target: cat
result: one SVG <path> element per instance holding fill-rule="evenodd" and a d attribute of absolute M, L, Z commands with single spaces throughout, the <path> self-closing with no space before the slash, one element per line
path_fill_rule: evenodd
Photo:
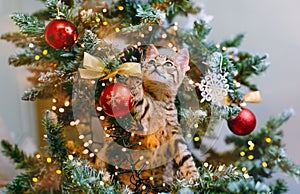
<path fill-rule="evenodd" d="M 143 167 L 143 161 L 135 166 L 136 169 L 145 168 L 143 172 L 139 175 L 143 180 L 150 179 L 149 183 L 153 185 L 171 184 L 175 176 L 180 175 L 181 178 L 185 178 L 189 180 L 196 180 L 199 176 L 198 172 L 191 153 L 188 148 L 184 138 L 181 134 L 181 129 L 178 120 L 178 115 L 175 103 L 177 92 L 185 76 L 189 62 L 189 54 L 187 49 L 182 49 L 174 56 L 160 55 L 155 46 L 151 44 L 147 47 L 145 59 L 141 62 L 142 68 L 142 77 L 130 77 L 128 86 L 130 87 L 133 96 L 134 102 L 131 114 L 135 122 L 135 128 L 129 130 L 132 133 L 130 141 L 134 143 L 140 142 L 138 146 L 131 152 L 131 157 L 135 160 L 139 158 L 144 159 L 148 165 Z M 118 179 L 125 184 L 135 183 L 136 180 L 132 180 L 132 173 L 124 173 L 118 175 Z M 112 164 L 121 163 L 120 158 L 111 158 Z M 118 156 L 121 154 L 110 149 L 111 156 Z M 124 161 L 122 163 L 124 167 Z"/>

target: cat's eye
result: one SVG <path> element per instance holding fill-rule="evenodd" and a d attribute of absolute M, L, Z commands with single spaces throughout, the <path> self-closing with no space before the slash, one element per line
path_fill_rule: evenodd
<path fill-rule="evenodd" d="M 148 63 L 148 64 L 153 65 L 155 64 L 155 61 L 154 60 L 150 60 Z"/>
<path fill-rule="evenodd" d="M 174 64 L 170 62 L 166 62 L 165 64 L 164 62 L 164 66 L 168 67 L 172 67 L 173 65 Z"/>

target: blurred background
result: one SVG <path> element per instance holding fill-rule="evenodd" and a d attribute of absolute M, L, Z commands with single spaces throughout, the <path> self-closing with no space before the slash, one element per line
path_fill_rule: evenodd
<path fill-rule="evenodd" d="M 240 33 L 246 33 L 246 38 L 240 49 L 260 54 L 268 53 L 270 57 L 271 66 L 265 75 L 254 78 L 262 94 L 263 99 L 260 104 L 252 105 L 247 106 L 257 115 L 258 126 L 263 126 L 270 115 L 276 114 L 287 108 L 294 108 L 296 114 L 288 123 L 283 126 L 284 130 L 284 141 L 288 155 L 296 164 L 300 165 L 299 139 L 300 135 L 300 130 L 298 129 L 300 117 L 300 104 L 298 101 L 300 98 L 300 65 L 298 57 L 300 49 L 300 1 L 296 0 L 288 0 L 284 1 L 278 0 L 228 0 L 224 1 L 212 0 L 195 0 L 199 3 L 204 4 L 206 13 L 213 16 L 212 27 L 212 32 L 208 40 L 218 41 L 230 38 L 235 34 Z M 27 152 L 32 153 L 36 151 L 39 137 L 39 132 L 37 115 L 42 115 L 41 111 L 36 109 L 35 104 L 30 102 L 22 102 L 20 98 L 24 91 L 31 86 L 26 79 L 27 70 L 20 68 L 14 68 L 9 66 L 7 61 L 9 56 L 17 52 L 12 45 L 0 40 L 0 63 L 1 67 L 0 74 L 0 87 L 1 91 L 0 102 L 0 135 L 1 139 L 5 139 L 18 144 Z M 36 0 L 0 0 L 0 34 L 17 30 L 9 18 L 9 15 L 14 12 L 20 12 L 31 13 L 43 7 L 43 4 Z M 14 168 L 9 162 L 0 155 L 0 161 L 1 165 L 0 174 L 0 186 L 16 175 Z M 290 189 L 289 194 L 299 193 L 300 189 L 300 185 L 294 179 L 278 173 L 275 178 L 282 178 L 288 181 Z M 222 136 L 227 134 L 231 134 L 225 125 L 220 138 L 220 143 Z"/>

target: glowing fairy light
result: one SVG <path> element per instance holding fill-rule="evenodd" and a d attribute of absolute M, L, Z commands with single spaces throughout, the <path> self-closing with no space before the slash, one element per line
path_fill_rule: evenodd
<path fill-rule="evenodd" d="M 92 158 L 96 155 L 94 153 L 90 153 L 89 156 L 91 158 Z"/>
<path fill-rule="evenodd" d="M 209 165 L 206 161 L 203 165 L 206 169 Z"/>
<path fill-rule="evenodd" d="M 62 171 L 60 170 L 56 170 L 56 174 L 61 175 L 62 173 Z"/>
<path fill-rule="evenodd" d="M 38 55 L 37 55 L 33 58 L 37 61 L 40 60 L 40 56 Z"/>
<path fill-rule="evenodd" d="M 49 54 L 48 53 L 48 50 L 44 49 L 46 50 L 43 50 L 42 54 L 45 55 Z"/>
<path fill-rule="evenodd" d="M 73 159 L 74 161 L 74 156 L 73 155 L 69 155 L 68 158 L 68 159 L 72 161 Z"/>
<path fill-rule="evenodd" d="M 62 113 L 64 113 L 65 109 L 63 108 L 59 108 L 59 112 Z"/>
<path fill-rule="evenodd" d="M 51 163 L 52 161 L 52 159 L 48 157 L 47 160 L 46 158 L 47 163 Z"/>
<path fill-rule="evenodd" d="M 80 135 L 79 138 L 80 140 L 81 138 L 81 140 L 85 138 L 85 136 L 84 135 Z"/>
<path fill-rule="evenodd" d="M 262 166 L 265 168 L 267 168 L 268 165 L 267 162 L 262 162 Z"/>
<path fill-rule="evenodd" d="M 64 104 L 65 108 L 66 107 L 70 106 L 70 102 L 68 101 L 67 100 Z"/>
<path fill-rule="evenodd" d="M 240 156 L 244 157 L 246 154 L 246 153 L 242 151 L 241 153 L 240 151 Z"/>
<path fill-rule="evenodd" d="M 121 11 L 125 10 L 124 9 L 124 7 L 120 5 L 119 7 L 118 5 L 118 10 Z"/>
<path fill-rule="evenodd" d="M 269 143 L 273 140 L 271 138 L 267 137 L 266 139 L 265 137 L 265 142 L 268 143 Z"/>
<path fill-rule="evenodd" d="M 38 182 L 38 178 L 34 177 L 33 176 L 32 180 L 34 183 Z"/>
<path fill-rule="evenodd" d="M 86 155 L 90 152 L 89 151 L 88 149 L 85 149 L 82 153 Z"/>
<path fill-rule="evenodd" d="M 58 109 L 57 108 L 56 106 L 52 106 L 52 108 L 50 108 L 54 111 Z"/>
<path fill-rule="evenodd" d="M 253 155 L 249 155 L 248 158 L 249 160 L 253 160 L 254 158 L 254 156 Z"/>

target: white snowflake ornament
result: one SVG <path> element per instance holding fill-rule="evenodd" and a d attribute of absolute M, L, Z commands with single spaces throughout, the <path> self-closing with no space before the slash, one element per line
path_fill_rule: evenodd
<path fill-rule="evenodd" d="M 201 82 L 200 86 L 201 96 L 203 97 L 201 101 L 202 102 L 204 102 L 206 100 L 208 102 L 216 103 L 220 103 L 228 94 L 229 91 L 230 93 L 229 85 L 227 84 L 228 80 L 227 81 L 226 77 L 228 73 L 226 73 L 223 75 L 219 73 L 215 73 L 208 70 L 208 72 Z"/>

